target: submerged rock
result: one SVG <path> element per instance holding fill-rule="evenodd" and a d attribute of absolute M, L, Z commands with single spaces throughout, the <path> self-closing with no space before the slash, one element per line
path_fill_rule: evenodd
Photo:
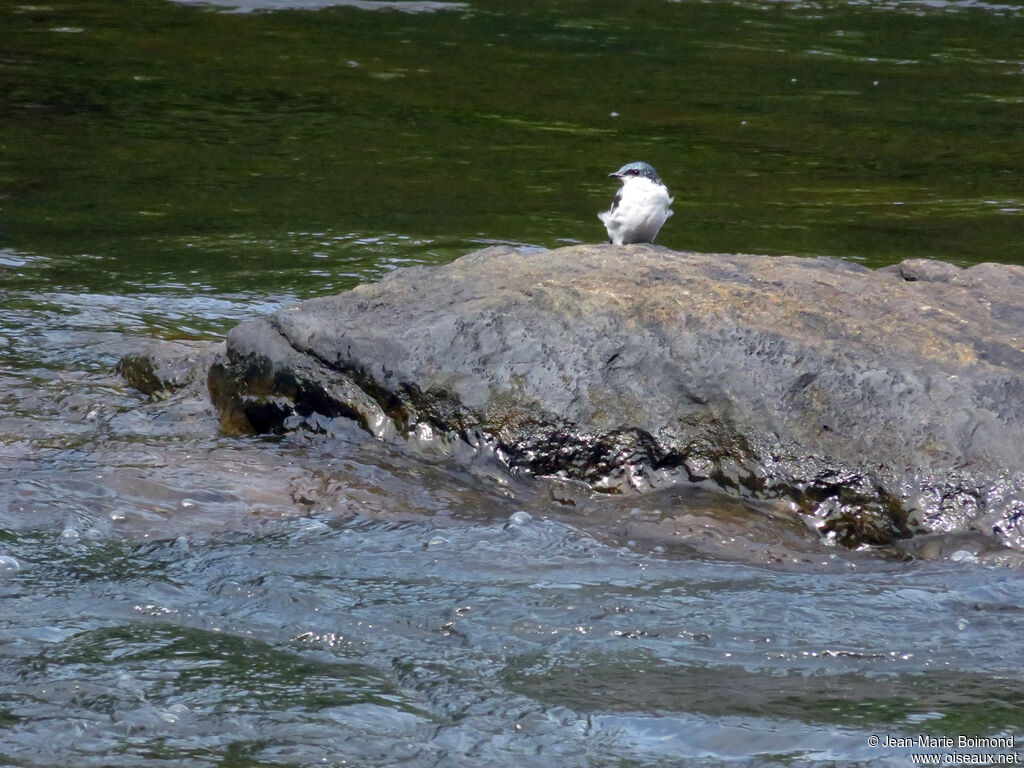
<path fill-rule="evenodd" d="M 919 259 L 877 271 L 836 259 L 695 254 L 643 246 L 577 246 L 530 254 L 495 246 L 443 266 L 410 268 L 336 296 L 311 300 L 231 330 L 226 356 L 210 368 L 209 388 L 226 427 L 261 432 L 304 427 L 329 431 L 333 419 L 354 419 L 371 434 L 432 435 L 479 450 L 490 448 L 513 471 L 559 476 L 610 492 L 642 491 L 684 482 L 704 483 L 742 496 L 790 500 L 823 534 L 848 546 L 888 543 L 922 531 L 979 530 L 1019 547 L 1024 538 L 1024 267 L 984 264 L 967 269 Z"/>
<path fill-rule="evenodd" d="M 218 354 L 223 352 L 223 344 L 204 341 L 145 340 L 135 343 L 138 348 L 123 355 L 116 366 L 116 372 L 131 386 L 154 400 L 161 400 L 173 393 L 197 384 L 203 381 L 210 366 Z"/>

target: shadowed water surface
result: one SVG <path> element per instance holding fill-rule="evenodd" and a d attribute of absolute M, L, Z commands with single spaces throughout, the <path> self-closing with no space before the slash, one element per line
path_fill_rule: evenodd
<path fill-rule="evenodd" d="M 614 188 L 606 173 L 639 156 L 654 164 L 676 196 L 676 215 L 662 233 L 662 244 L 679 249 L 839 255 L 876 265 L 918 255 L 967 262 L 1019 260 L 1024 245 L 1022 163 L 1018 140 L 1024 83 L 1020 6 L 976 3 L 687 3 L 655 2 L 401 4 L 432 11 L 365 10 L 345 4 L 313 10 L 218 12 L 218 7 L 142 0 L 129 5 L 85 2 L 4 6 L 0 73 L 7 243 L 34 252 L 114 255 L 134 273 L 165 266 L 181 280 L 193 268 L 229 284 L 248 271 L 321 254 L 342 259 L 359 238 L 390 240 L 401 254 L 433 248 L 433 259 L 453 258 L 484 237 L 549 246 L 604 237 L 594 212 L 608 205 Z M 283 8 L 277 1 L 242 8 Z M 210 265 L 209 252 L 230 254 Z"/>
<path fill-rule="evenodd" d="M 104 3 L 87 1 L 0 5 L 0 763 L 21 766 L 565 765 L 570 766 L 907 765 L 916 748 L 871 746 L 870 736 L 1024 736 L 1024 583 L 1018 555 L 963 536 L 916 540 L 899 553 L 847 552 L 830 547 L 783 508 L 754 506 L 688 488 L 642 499 L 594 499 L 580 489 L 507 476 L 494 461 L 428 440 L 379 442 L 342 423 L 329 435 L 258 439 L 223 436 L 200 388 L 150 403 L 112 374 L 116 361 L 144 338 L 214 340 L 239 321 L 374 279 L 405 265 L 440 263 L 492 242 L 549 247 L 604 238 L 595 214 L 614 193 L 606 174 L 629 159 L 652 161 L 677 198 L 660 242 L 678 249 L 836 255 L 877 266 L 909 257 L 1020 263 L 1022 249 L 1024 50 L 1019 5 L 969 2 L 725 3 L 158 2 Z"/>

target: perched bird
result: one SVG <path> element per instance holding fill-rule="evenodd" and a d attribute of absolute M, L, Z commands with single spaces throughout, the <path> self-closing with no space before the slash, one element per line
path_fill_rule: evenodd
<path fill-rule="evenodd" d="M 610 210 L 597 214 L 605 226 L 611 243 L 618 245 L 637 243 L 652 243 L 664 223 L 673 213 L 669 207 L 674 200 L 652 166 L 645 162 L 630 162 L 608 176 L 620 178 L 623 186 L 617 191 Z"/>

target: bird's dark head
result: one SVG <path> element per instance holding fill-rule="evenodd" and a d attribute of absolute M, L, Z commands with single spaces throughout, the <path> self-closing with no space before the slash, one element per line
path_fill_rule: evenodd
<path fill-rule="evenodd" d="M 663 183 L 654 168 L 646 162 L 639 161 L 629 163 L 623 166 L 618 170 L 608 175 L 619 178 L 624 180 L 633 177 L 643 177 L 659 184 Z"/>

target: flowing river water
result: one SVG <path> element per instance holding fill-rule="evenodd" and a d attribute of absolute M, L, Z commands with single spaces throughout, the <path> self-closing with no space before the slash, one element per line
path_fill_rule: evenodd
<path fill-rule="evenodd" d="M 654 163 L 677 199 L 659 242 L 676 249 L 839 256 L 875 267 L 912 257 L 1020 263 L 1024 252 L 1024 12 L 1018 4 L 964 2 L 503 2 L 235 0 L 206 3 L 15 0 L 0 5 L 0 766 L 907 766 L 924 754 L 947 761 L 1019 760 L 1024 734 L 1024 585 L 1019 554 L 965 537 L 937 537 L 900 552 L 838 550 L 770 506 L 753 506 L 696 488 L 636 499 L 599 500 L 505 472 L 495 462 L 452 460 L 428 439 L 380 442 L 354 428 L 328 436 L 242 437 L 223 433 L 200 386 L 154 402 L 124 384 L 114 366 L 149 338 L 211 343 L 237 323 L 299 300 L 345 289 L 406 265 L 443 263 L 491 242 L 544 248 L 604 238 L 596 215 L 615 191 L 606 174 L 630 159 Z"/>

